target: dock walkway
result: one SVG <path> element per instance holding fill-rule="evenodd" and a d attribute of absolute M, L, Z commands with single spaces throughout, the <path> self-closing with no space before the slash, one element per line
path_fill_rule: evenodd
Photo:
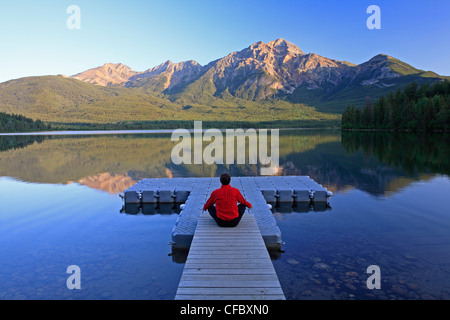
<path fill-rule="evenodd" d="M 238 226 L 233 228 L 220 228 L 207 213 L 202 213 L 199 217 L 196 229 L 175 298 L 177 300 L 282 300 L 286 299 L 255 219 L 254 215 L 247 210 Z"/>

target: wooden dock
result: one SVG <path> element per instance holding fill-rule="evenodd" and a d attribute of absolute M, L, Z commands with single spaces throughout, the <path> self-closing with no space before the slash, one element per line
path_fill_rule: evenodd
<path fill-rule="evenodd" d="M 195 233 L 191 245 L 175 298 L 177 300 L 286 300 L 265 244 L 251 210 L 247 210 L 238 226 L 233 228 L 222 228 L 218 226 L 208 213 L 202 213 L 199 217 Z"/>
<path fill-rule="evenodd" d="M 269 177 L 232 177 L 230 185 L 238 188 L 246 200 L 252 204 L 252 209 L 246 211 L 239 225 L 234 228 L 220 228 L 207 213 L 202 213 L 202 208 L 213 190 L 220 187 L 219 178 L 155 178 L 143 179 L 125 191 L 123 197 L 126 204 L 135 204 L 139 205 L 152 204 L 162 205 L 166 204 L 185 203 L 172 232 L 172 246 L 175 248 L 190 249 L 175 298 L 181 300 L 212 300 L 216 299 L 233 300 L 269 300 L 286 299 L 267 250 L 281 248 L 281 232 L 267 203 L 302 204 L 308 205 L 321 203 L 326 204 L 332 193 L 308 176 L 271 176 Z"/>

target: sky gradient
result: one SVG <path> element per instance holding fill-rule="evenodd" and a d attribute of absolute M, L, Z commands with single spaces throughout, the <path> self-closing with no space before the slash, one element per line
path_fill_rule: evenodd
<path fill-rule="evenodd" d="M 241 50 L 258 41 L 268 42 L 279 38 L 283 38 L 297 45 L 306 53 L 313 52 L 325 57 L 360 64 L 380 53 L 391 55 L 419 69 L 435 71 L 439 74 L 450 76 L 450 0 L 409 1 L 401 0 L 375 0 L 309 1 L 199 0 L 141 1 L 65 0 L 17 1 L 2 1 L 0 5 L 0 82 L 21 77 L 58 74 L 70 75 L 111 62 L 125 64 L 137 71 L 143 71 L 169 60 L 175 62 L 194 60 L 204 65 L 231 52 Z M 381 8 L 381 30 L 370 30 L 365 26 L 369 15 L 365 10 L 373 3 Z M 69 30 L 65 23 L 69 17 L 65 10 L 71 5 L 78 5 L 81 11 L 81 30 Z"/>

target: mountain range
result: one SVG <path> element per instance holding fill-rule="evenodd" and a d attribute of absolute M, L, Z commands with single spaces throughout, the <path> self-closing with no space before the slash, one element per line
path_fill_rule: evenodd
<path fill-rule="evenodd" d="M 425 72 L 388 55 L 380 54 L 366 62 L 358 64 L 327 58 L 314 53 L 305 53 L 298 46 L 284 39 L 278 39 L 267 43 L 259 41 L 240 51 L 233 52 L 203 66 L 193 60 L 176 63 L 168 61 L 144 71 L 136 71 L 121 63 L 107 63 L 102 66 L 85 71 L 69 77 L 61 76 L 31 77 L 12 80 L 0 84 L 0 111 L 19 113 L 35 118 L 42 113 L 41 119 L 49 121 L 106 122 L 123 120 L 188 119 L 198 117 L 211 120 L 272 119 L 335 119 L 349 103 L 362 106 L 367 98 L 374 99 L 392 90 L 396 90 L 411 82 L 428 83 L 448 78 L 429 71 Z"/>

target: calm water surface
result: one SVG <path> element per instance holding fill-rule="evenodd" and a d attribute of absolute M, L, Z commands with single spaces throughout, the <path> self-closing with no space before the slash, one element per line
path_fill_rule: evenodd
<path fill-rule="evenodd" d="M 173 299 L 183 269 L 185 256 L 173 251 L 169 244 L 179 208 L 170 206 L 143 213 L 124 209 L 119 193 L 145 177 L 215 177 L 226 169 L 234 176 L 259 176 L 260 165 L 173 165 L 170 156 L 174 144 L 167 133 L 147 133 L 143 134 L 12 136 L 0 136 L 0 299 Z M 285 242 L 281 252 L 271 253 L 282 286 L 288 299 L 450 299 L 450 165 L 448 157 L 450 142 L 448 135 L 417 136 L 373 133 L 341 135 L 339 131 L 280 131 L 280 175 L 308 175 L 334 192 L 329 207 L 274 206 L 273 211 Z M 81 290 L 69 290 L 66 286 L 68 265 L 78 265 L 81 270 Z M 381 290 L 369 290 L 366 285 L 368 265 L 379 265 L 381 272 Z"/>

